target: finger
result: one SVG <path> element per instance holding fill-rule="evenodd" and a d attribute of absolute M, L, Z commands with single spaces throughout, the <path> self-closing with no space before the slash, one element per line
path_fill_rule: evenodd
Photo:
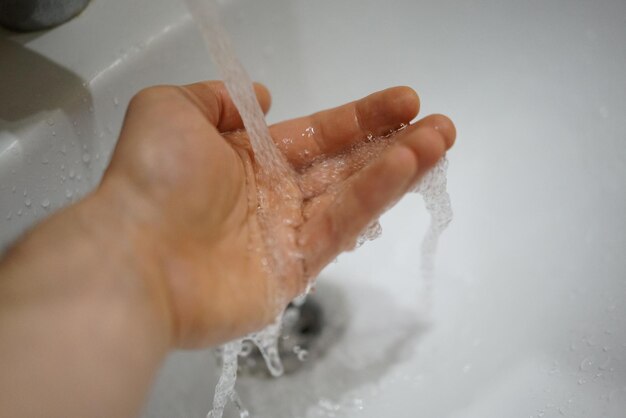
<path fill-rule="evenodd" d="M 303 172 L 300 178 L 300 186 L 305 199 L 320 195 L 333 185 L 344 181 L 359 171 L 373 160 L 379 157 L 389 145 L 397 141 L 401 141 L 405 138 L 411 138 L 415 130 L 427 127 L 440 131 L 445 140 L 447 150 L 453 145 L 456 135 L 456 130 L 450 119 L 443 115 L 435 114 L 422 119 L 394 135 L 383 140 L 364 142 L 343 154 L 316 162 Z"/>
<path fill-rule="evenodd" d="M 342 251 L 352 248 L 359 233 L 385 210 L 407 192 L 412 184 L 428 169 L 432 167 L 444 154 L 447 141 L 441 132 L 430 127 L 423 127 L 413 131 L 399 142 L 390 147 L 381 158 L 373 162 L 354 177 L 332 202 L 324 208 L 318 208 L 302 226 L 298 242 L 305 257 L 305 267 L 309 276 L 315 275 Z"/>
<path fill-rule="evenodd" d="M 447 116 L 439 114 L 434 114 L 426 117 L 409 126 L 406 130 L 400 132 L 400 135 L 395 139 L 400 140 L 406 137 L 410 137 L 413 130 L 424 128 L 430 128 L 440 132 L 444 139 L 446 146 L 446 150 L 450 149 L 453 146 L 456 139 L 456 129 L 454 124 Z"/>
<path fill-rule="evenodd" d="M 228 92 L 224 83 L 220 81 L 205 81 L 183 86 L 181 88 L 188 98 L 194 102 L 207 118 L 220 132 L 227 132 L 244 128 L 241 117 Z M 264 113 L 267 113 L 271 104 L 271 97 L 268 89 L 263 85 L 259 83 L 254 83 L 254 90 L 258 101 Z"/>
<path fill-rule="evenodd" d="M 336 108 L 316 113 L 312 115 L 276 124 L 272 126 L 270 130 L 278 146 L 292 164 L 297 168 L 305 166 L 321 155 L 330 155 L 338 153 L 367 138 L 368 135 L 379 136 L 410 122 L 417 114 L 419 110 L 419 99 L 414 90 L 408 87 L 393 87 L 370 95 L 364 98 Z"/>

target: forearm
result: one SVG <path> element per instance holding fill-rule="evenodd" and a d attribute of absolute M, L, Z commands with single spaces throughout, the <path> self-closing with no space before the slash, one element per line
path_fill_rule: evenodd
<path fill-rule="evenodd" d="M 92 196 L 54 216 L 36 228 L 6 254 L 0 266 L 0 415 L 14 417 L 132 417 L 138 413 L 153 376 L 169 347 L 170 324 L 167 309 L 167 297 L 158 284 L 158 279 L 148 278 L 159 270 L 147 264 L 138 250 L 141 246 L 139 235 L 125 224 L 123 215 L 111 200 L 107 200 L 101 193 Z"/>

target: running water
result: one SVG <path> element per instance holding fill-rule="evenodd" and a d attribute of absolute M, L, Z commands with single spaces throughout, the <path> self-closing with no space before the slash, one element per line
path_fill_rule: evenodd
<path fill-rule="evenodd" d="M 430 226 L 423 240 L 421 248 L 421 269 L 424 289 L 422 295 L 422 305 L 421 309 L 425 312 L 429 312 L 432 301 L 431 295 L 433 283 L 435 266 L 435 258 L 439 239 L 441 235 L 453 219 L 453 214 L 449 195 L 447 191 L 447 169 L 448 163 L 445 157 L 440 160 L 438 164 L 425 175 L 416 187 L 414 191 L 421 194 L 424 200 L 425 206 L 431 217 Z"/>
<path fill-rule="evenodd" d="M 258 212 L 261 225 L 261 238 L 265 245 L 264 249 L 251 248 L 251 251 L 261 251 L 265 256 L 263 263 L 267 269 L 280 279 L 293 272 L 289 263 L 302 258 L 288 233 L 286 239 L 280 234 L 268 234 L 263 231 L 274 231 L 281 227 L 292 227 L 302 222 L 301 205 L 307 191 L 300 189 L 298 176 L 286 161 L 274 143 L 255 95 L 252 82 L 245 70 L 236 58 L 230 43 L 218 20 L 218 11 L 214 0 L 185 0 L 190 11 L 206 43 L 229 93 L 241 116 L 260 171 L 255 173 L 259 191 L 258 200 Z M 241 418 L 250 417 L 249 413 L 243 406 L 235 390 L 238 362 L 238 356 L 243 355 L 244 341 L 250 341 L 258 347 L 272 376 L 282 376 L 283 370 L 277 347 L 282 319 L 282 313 L 273 324 L 262 330 L 221 346 L 222 373 L 215 390 L 212 410 L 207 414 L 207 418 L 221 418 L 225 407 L 229 400 L 237 406 Z M 444 158 L 417 186 L 415 191 L 421 193 L 431 217 L 431 224 L 423 242 L 421 251 L 422 273 L 426 285 L 425 300 L 428 300 L 434 272 L 434 260 L 439 237 L 453 217 L 448 194 L 446 190 L 446 175 L 447 163 Z M 305 176 L 320 174 L 337 178 L 337 174 L 348 166 L 363 166 L 388 145 L 395 131 L 386 136 L 374 139 L 370 134 L 362 147 L 351 150 L 350 154 L 327 159 L 319 163 L 320 171 L 316 173 L 315 163 Z M 376 221 L 367 227 L 355 245 L 377 238 L 381 232 L 380 224 Z M 268 210 L 278 204 L 285 208 L 277 218 Z M 280 197 L 280 202 L 272 201 L 272 196 L 262 190 L 278 191 L 272 195 Z M 275 303 L 284 303 L 283 295 L 273 295 Z"/>

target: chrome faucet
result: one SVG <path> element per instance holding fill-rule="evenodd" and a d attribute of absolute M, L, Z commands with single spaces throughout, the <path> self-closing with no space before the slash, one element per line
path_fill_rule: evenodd
<path fill-rule="evenodd" d="M 12 30 L 23 31 L 35 31 L 45 29 L 56 26 L 69 20 L 81 12 L 88 5 L 89 0 L 0 0 L 0 25 Z"/>

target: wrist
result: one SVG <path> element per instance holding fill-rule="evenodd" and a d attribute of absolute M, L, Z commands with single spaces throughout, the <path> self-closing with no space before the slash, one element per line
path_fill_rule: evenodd
<path fill-rule="evenodd" d="M 144 330 L 150 330 L 153 343 L 167 351 L 172 347 L 174 323 L 169 292 L 163 272 L 160 242 L 157 236 L 152 207 L 144 202 L 131 188 L 125 185 L 123 180 L 107 179 L 94 193 L 81 202 L 79 209 L 83 218 L 88 239 L 101 257 L 94 263 L 102 268 L 115 286 L 119 286 L 119 297 L 137 310 L 141 310 L 145 321 Z"/>
<path fill-rule="evenodd" d="M 0 313 L 11 314 L 10 310 L 27 312 L 29 316 L 38 317 L 52 307 L 63 312 L 74 312 L 68 320 L 79 322 L 81 317 L 102 315 L 104 324 L 92 323 L 92 327 L 103 325 L 110 332 L 118 325 L 122 333 L 138 332 L 155 350 L 165 352 L 171 347 L 172 323 L 168 295 L 162 280 L 149 229 L 134 219 L 126 202 L 127 194 L 120 188 L 101 187 L 81 201 L 55 214 L 30 231 L 8 250 L 0 262 Z M 110 323 L 116 315 L 128 317 L 117 324 Z"/>
<path fill-rule="evenodd" d="M 112 194 L 102 187 L 91 195 L 47 219 L 27 234 L 8 252 L 0 263 L 0 358 L 6 361 L 0 381 L 0 404 L 7 404 L 11 416 L 22 416 L 24 411 L 40 406 L 48 408 L 31 415 L 64 416 L 85 416 L 86 412 L 80 408 L 96 405 L 112 411 L 111 416 L 135 416 L 157 369 L 171 346 L 171 323 L 167 298 L 163 286 L 159 285 L 158 271 L 140 223 L 136 225 L 123 210 L 121 195 Z M 34 406 L 27 398 L 10 395 L 27 391 L 40 401 Z M 73 393 L 82 401 L 69 404 L 57 400 L 65 398 L 67 393 Z"/>

